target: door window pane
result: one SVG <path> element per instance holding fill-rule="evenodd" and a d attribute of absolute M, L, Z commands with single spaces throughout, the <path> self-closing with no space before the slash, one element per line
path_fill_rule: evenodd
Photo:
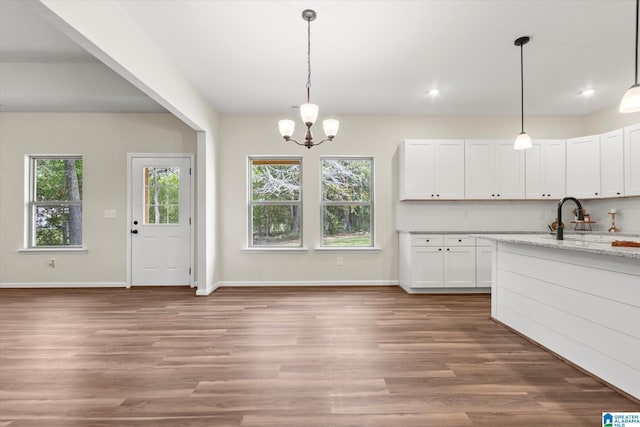
<path fill-rule="evenodd" d="M 179 209 L 180 195 L 179 191 L 180 183 L 180 167 L 143 167 L 144 197 L 144 224 L 179 224 Z"/>

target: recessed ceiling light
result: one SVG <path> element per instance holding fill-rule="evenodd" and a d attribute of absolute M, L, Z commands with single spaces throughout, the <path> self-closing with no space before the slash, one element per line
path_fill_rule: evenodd
<path fill-rule="evenodd" d="M 592 96 L 595 92 L 595 90 L 591 88 L 587 88 L 589 89 L 585 89 L 580 92 L 581 96 L 586 96 L 584 97 Z"/>
<path fill-rule="evenodd" d="M 434 88 L 427 91 L 428 95 L 434 97 L 439 95 L 439 89 Z"/>

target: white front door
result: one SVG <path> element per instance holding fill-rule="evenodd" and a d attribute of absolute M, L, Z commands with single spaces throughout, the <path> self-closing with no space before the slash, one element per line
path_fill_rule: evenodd
<path fill-rule="evenodd" d="M 130 157 L 130 195 L 131 269 L 131 285 L 191 285 L 191 247 L 191 157 Z"/>

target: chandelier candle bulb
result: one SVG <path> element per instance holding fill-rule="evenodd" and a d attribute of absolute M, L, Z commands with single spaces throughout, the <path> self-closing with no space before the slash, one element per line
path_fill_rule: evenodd
<path fill-rule="evenodd" d="M 339 127 L 339 121 L 334 119 L 327 119 L 323 121 L 323 127 L 325 134 L 328 138 L 333 138 L 338 133 Z"/>
<path fill-rule="evenodd" d="M 617 213 L 617 210 L 612 208 L 612 209 L 609 210 L 610 215 L 611 214 L 613 214 Z"/>
<path fill-rule="evenodd" d="M 295 122 L 292 120 L 280 120 L 278 123 L 279 127 L 279 130 L 282 136 L 286 139 L 290 138 L 293 134 L 295 129 Z"/>

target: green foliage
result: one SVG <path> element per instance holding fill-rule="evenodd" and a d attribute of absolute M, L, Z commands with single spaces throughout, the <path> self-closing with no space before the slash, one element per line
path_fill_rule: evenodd
<path fill-rule="evenodd" d="M 147 196 L 148 224 L 175 224 L 179 223 L 179 211 L 180 195 L 179 191 L 180 179 L 180 173 L 179 168 L 158 168 L 150 167 L 146 168 L 147 178 Z"/>
<path fill-rule="evenodd" d="M 82 159 L 59 159 L 43 158 L 34 160 L 35 170 L 35 221 L 34 228 L 35 246 L 57 246 L 78 245 L 82 244 L 82 220 L 81 216 L 82 178 L 83 174 Z"/>
<path fill-rule="evenodd" d="M 300 233 L 301 218 L 300 199 L 301 171 L 299 160 L 280 160 L 274 159 L 273 161 L 263 160 L 253 160 L 252 165 L 252 244 L 256 246 L 274 246 L 293 245 L 297 246 L 301 244 Z"/>
<path fill-rule="evenodd" d="M 322 163 L 322 191 L 324 208 L 323 213 L 323 245 L 330 246 L 354 246 L 360 243 L 364 246 L 371 246 L 371 209 L 370 205 L 371 197 L 371 183 L 372 162 L 368 159 L 324 159 Z"/>

